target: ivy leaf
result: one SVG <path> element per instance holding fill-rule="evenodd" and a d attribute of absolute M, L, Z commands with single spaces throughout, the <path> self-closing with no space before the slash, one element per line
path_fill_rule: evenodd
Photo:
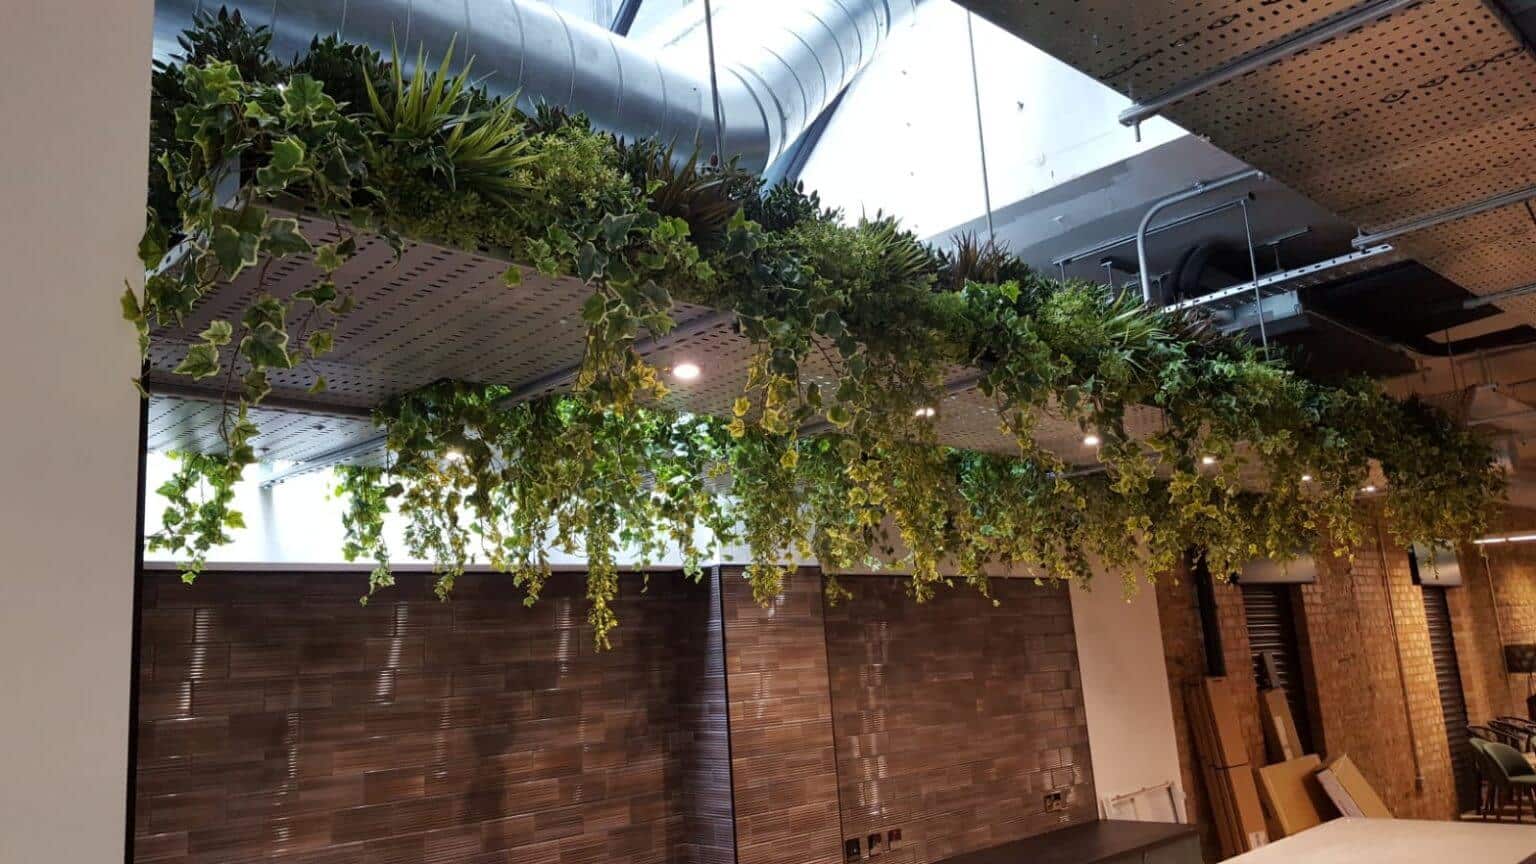
<path fill-rule="evenodd" d="M 333 348 L 334 340 L 334 334 L 328 328 L 311 333 L 306 340 L 311 356 L 318 357 L 330 352 Z"/>
<path fill-rule="evenodd" d="M 297 220 L 292 218 L 274 218 L 267 221 L 263 241 L 263 249 L 270 254 L 278 256 L 311 252 L 312 246 L 299 230 Z"/>
<path fill-rule="evenodd" d="M 308 392 L 312 394 L 324 392 L 328 386 L 327 381 L 323 375 L 316 375 L 315 379 L 309 387 Z"/>
<path fill-rule="evenodd" d="M 312 287 L 299 290 L 294 293 L 294 299 L 307 301 L 316 306 L 326 304 L 336 299 L 337 293 L 335 282 L 329 279 L 320 279 Z"/>
<path fill-rule="evenodd" d="M 215 319 L 200 333 L 198 338 L 214 346 L 222 346 L 227 344 L 232 340 L 233 328 L 229 321 L 221 319 Z"/>
<path fill-rule="evenodd" d="M 264 320 L 256 327 L 251 329 L 248 335 L 242 339 L 240 347 L 241 354 L 257 369 L 271 368 L 290 368 L 293 364 L 287 349 L 289 338 L 287 332 Z"/>
<path fill-rule="evenodd" d="M 606 246 L 611 249 L 621 248 L 625 243 L 628 234 L 638 218 L 638 214 L 631 213 L 617 216 L 608 212 L 599 222 L 599 229 L 602 235 Z"/>
<path fill-rule="evenodd" d="M 523 276 L 520 268 L 514 265 L 507 268 L 502 274 L 501 278 L 503 284 L 507 287 L 511 288 L 520 286 L 523 281 Z"/>
<path fill-rule="evenodd" d="M 140 305 L 137 295 L 132 286 L 125 283 L 125 289 L 120 298 L 122 316 L 126 321 L 138 323 L 144 320 L 145 314 Z"/>
<path fill-rule="evenodd" d="M 266 371 L 262 369 L 252 369 L 242 377 L 242 390 L 243 398 L 248 402 L 253 404 L 258 403 L 270 393 L 272 388 Z"/>
<path fill-rule="evenodd" d="M 207 341 L 191 346 L 183 359 L 173 371 L 176 374 L 187 375 L 196 380 L 214 376 L 220 372 L 218 348 Z"/>
<path fill-rule="evenodd" d="M 307 120 L 317 114 L 326 114 L 335 108 L 334 100 L 324 93 L 321 83 L 307 74 L 299 74 L 292 77 L 283 90 L 283 114 L 286 121 L 295 122 Z"/>
<path fill-rule="evenodd" d="M 349 290 L 338 299 L 327 307 L 332 314 L 338 316 L 342 316 L 353 310 L 356 306 L 356 299 L 354 294 Z"/>
<path fill-rule="evenodd" d="M 257 169 L 255 178 L 258 185 L 268 191 L 279 191 L 307 175 L 308 171 L 304 166 L 305 154 L 305 147 L 302 141 L 291 135 L 273 142 L 269 163 Z"/>
<path fill-rule="evenodd" d="M 594 244 L 589 241 L 582 244 L 576 252 L 576 275 L 584 281 L 590 281 L 601 275 L 606 262 L 606 256 L 599 253 Z"/>
<path fill-rule="evenodd" d="M 166 253 L 169 240 L 169 235 L 165 228 L 155 220 L 151 218 L 138 244 L 138 254 L 141 262 L 146 270 L 152 270 L 159 266 Z"/>
<path fill-rule="evenodd" d="M 214 229 L 210 242 L 210 247 L 221 269 L 228 278 L 233 279 L 247 267 L 253 266 L 257 263 L 259 236 L 252 233 L 242 232 L 229 225 L 220 225 Z"/>
<path fill-rule="evenodd" d="M 329 274 L 340 268 L 344 262 L 341 252 L 336 243 L 322 245 L 316 249 L 314 262 L 317 268 L 323 272 Z"/>

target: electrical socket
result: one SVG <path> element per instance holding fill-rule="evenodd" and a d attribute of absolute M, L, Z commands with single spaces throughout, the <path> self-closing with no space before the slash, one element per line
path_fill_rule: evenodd
<path fill-rule="evenodd" d="M 1044 794 L 1044 808 L 1045 812 L 1058 812 L 1067 809 L 1066 794 L 1064 790 L 1054 790 Z"/>

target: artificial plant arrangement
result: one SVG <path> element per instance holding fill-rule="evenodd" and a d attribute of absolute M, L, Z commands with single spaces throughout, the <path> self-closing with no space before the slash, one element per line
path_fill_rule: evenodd
<path fill-rule="evenodd" d="M 497 250 L 548 275 L 575 275 L 587 284 L 584 361 L 571 394 L 509 405 L 499 385 L 447 382 L 391 400 L 376 412 L 388 435 L 388 467 L 341 467 L 340 491 L 348 497 L 346 556 L 375 560 L 374 589 L 391 583 L 382 521 L 393 508 L 404 519 L 410 552 L 437 561 L 440 595 L 478 553 L 537 598 L 552 548 L 585 553 L 595 638 L 607 644 L 620 548 L 649 559 L 675 547 L 697 573 L 699 530 L 750 549 L 749 577 L 760 601 L 779 593 L 788 549 L 839 569 L 895 554 L 921 601 L 954 572 L 984 591 L 990 565 L 1023 566 L 1044 577 L 1087 580 L 1091 557 L 1131 572 L 1165 573 L 1189 547 L 1200 550 L 1213 574 L 1230 574 L 1252 557 L 1286 558 L 1318 543 L 1343 556 L 1361 539 L 1356 496 L 1375 458 L 1386 475 L 1385 514 L 1399 542 L 1448 542 L 1479 534 L 1503 484 L 1486 446 L 1438 410 L 1393 399 L 1365 380 L 1336 387 L 1310 382 L 1248 343 L 1216 334 L 1201 319 L 1150 308 L 1106 286 L 1044 278 L 992 244 L 959 237 L 953 250 L 934 250 L 882 216 L 849 223 L 798 187 L 766 184 L 729 164 L 685 160 L 657 141 L 621 141 L 560 110 L 520 111 L 513 100 L 486 96 L 448 50 L 436 67 L 419 51 L 408 76 L 400 59 L 328 37 L 288 63 L 269 56 L 267 33 L 221 11 L 182 37 L 183 58 L 155 69 L 149 226 L 140 249 L 148 275 L 143 292 L 125 291 L 122 304 L 146 348 L 153 328 L 177 324 L 218 285 L 254 267 L 257 287 L 240 319 L 214 321 L 187 352 L 176 373 L 220 380 L 225 394 L 224 453 L 189 455 L 163 492 L 173 503 L 150 544 L 188 557 L 188 578 L 240 517 L 230 507 L 232 485 L 256 458 L 249 410 L 269 393 L 268 370 L 296 368 L 331 349 L 335 322 L 355 305 L 332 275 L 356 248 L 355 232 Z M 666 333 L 675 301 L 729 309 L 758 352 L 731 417 L 683 417 L 661 407 L 662 381 L 634 348 L 637 337 Z M 949 377 L 968 368 L 1019 445 L 1010 457 L 940 447 L 932 419 Z M 1080 474 L 1034 444 L 1034 423 L 1049 412 L 1099 436 L 1102 471 Z M 287 195 L 334 219 L 339 240 L 317 247 L 269 207 Z M 261 278 L 276 259 L 311 256 L 321 276 L 291 298 L 268 294 Z M 1137 404 L 1161 409 L 1163 428 L 1143 441 L 1126 432 L 1126 411 Z M 801 372 L 814 353 L 838 373 L 834 386 L 819 386 Z M 1261 492 L 1238 482 L 1245 464 L 1261 470 Z"/>

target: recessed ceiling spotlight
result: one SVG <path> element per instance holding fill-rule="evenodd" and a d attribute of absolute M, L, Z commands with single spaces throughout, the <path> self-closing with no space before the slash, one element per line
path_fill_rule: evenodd
<path fill-rule="evenodd" d="M 1362 493 L 1370 494 L 1377 491 L 1377 487 L 1373 484 L 1369 484 L 1361 488 Z"/>
<path fill-rule="evenodd" d="M 689 381 L 694 380 L 699 378 L 701 374 L 701 369 L 697 364 L 690 362 L 684 362 L 673 365 L 672 372 L 673 377 L 679 380 Z"/>
<path fill-rule="evenodd" d="M 451 462 L 462 462 L 465 458 L 463 453 L 456 449 L 450 449 L 445 452 L 444 457 L 445 460 Z"/>
<path fill-rule="evenodd" d="M 1313 478 L 1311 474 L 1303 474 L 1300 478 L 1301 482 L 1305 483 L 1309 483 L 1313 481 Z"/>
<path fill-rule="evenodd" d="M 1216 457 L 1207 455 L 1201 458 L 1201 464 L 1207 466 L 1214 465 L 1217 461 Z"/>
<path fill-rule="evenodd" d="M 1088 433 L 1082 440 L 1083 445 L 1089 447 L 1096 447 L 1100 445 L 1101 441 L 1100 437 L 1092 433 Z"/>
<path fill-rule="evenodd" d="M 913 415 L 920 418 L 933 418 L 936 414 L 936 409 L 931 406 L 923 406 L 916 409 Z"/>

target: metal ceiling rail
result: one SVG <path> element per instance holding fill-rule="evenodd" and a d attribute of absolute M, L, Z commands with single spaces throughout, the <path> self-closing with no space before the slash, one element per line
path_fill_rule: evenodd
<path fill-rule="evenodd" d="M 1265 174 L 1261 171 L 1249 168 L 1211 181 L 1200 181 L 1184 191 L 1162 198 L 1152 204 L 1143 217 L 1135 234 L 1138 259 L 1138 277 L 1141 282 L 1144 303 L 1152 304 L 1152 281 L 1147 259 L 1145 242 L 1151 220 L 1163 209 L 1244 181 L 1265 179 Z M 1247 199 L 1238 199 L 1245 204 Z"/>
<path fill-rule="evenodd" d="M 984 374 L 978 371 L 972 371 L 945 382 L 942 389 L 945 396 L 956 394 L 969 389 L 977 384 Z M 831 428 L 832 424 L 824 418 L 807 424 L 799 430 L 799 436 L 806 437 L 820 434 Z"/>
<path fill-rule="evenodd" d="M 1172 87 L 1154 98 L 1133 105 L 1120 113 L 1119 120 L 1123 125 L 1135 127 L 1139 141 L 1141 123 L 1161 113 L 1170 106 L 1246 74 L 1292 56 L 1405 8 L 1420 3 L 1424 0 L 1375 0 L 1335 18 L 1321 22 L 1269 46 L 1258 50 Z"/>
<path fill-rule="evenodd" d="M 341 405 L 321 402 L 317 400 L 273 394 L 267 397 L 256 407 L 298 413 L 316 414 L 340 417 L 369 419 L 373 411 L 370 407 Z M 224 402 L 226 394 L 221 390 L 165 381 L 147 377 L 142 380 L 143 389 L 151 395 L 173 397 L 186 400 L 219 404 Z"/>
<path fill-rule="evenodd" d="M 1526 285 L 1497 292 L 1491 294 L 1474 296 L 1463 301 L 1462 308 L 1467 309 L 1473 309 L 1528 295 L 1536 292 L 1536 282 Z"/>
<path fill-rule="evenodd" d="M 1479 201 L 1446 209 L 1424 216 L 1400 222 L 1353 238 L 1352 245 L 1358 249 L 1373 246 L 1402 235 L 1427 229 L 1508 206 L 1536 199 L 1536 184 L 1524 188 L 1492 196 Z"/>
<path fill-rule="evenodd" d="M 1204 306 L 1213 306 L 1237 299 L 1246 300 L 1245 296 L 1271 288 L 1277 288 L 1307 277 L 1354 266 L 1369 261 L 1374 265 L 1378 263 L 1374 260 L 1398 252 L 1394 246 L 1383 243 L 1368 249 L 1356 251 L 1315 263 L 1267 275 L 1199 297 L 1177 303 L 1166 307 L 1168 311 L 1181 311 Z"/>
<path fill-rule="evenodd" d="M 376 435 L 364 441 L 325 452 L 314 458 L 295 463 L 273 472 L 261 482 L 262 488 L 269 488 L 288 479 L 328 467 L 375 450 L 387 443 L 387 435 Z M 637 341 L 633 349 L 643 355 L 653 352 L 665 350 L 681 342 L 733 321 L 735 316 L 731 311 L 713 311 L 681 323 L 663 336 Z M 508 406 L 540 394 L 548 390 L 569 384 L 579 372 L 580 365 L 573 365 L 558 370 L 520 386 L 496 403 L 501 406 Z M 262 405 L 272 404 L 269 398 Z"/>
<path fill-rule="evenodd" d="M 1238 207 L 1244 199 L 1240 197 L 1179 217 L 1150 228 L 1147 232 L 1147 236 L 1153 236 Z M 1131 233 L 1055 258 L 1050 262 L 1053 267 L 1061 268 L 1118 247 L 1136 242 L 1137 234 Z M 1245 197 L 1251 201 L 1255 196 L 1249 192 Z"/>

